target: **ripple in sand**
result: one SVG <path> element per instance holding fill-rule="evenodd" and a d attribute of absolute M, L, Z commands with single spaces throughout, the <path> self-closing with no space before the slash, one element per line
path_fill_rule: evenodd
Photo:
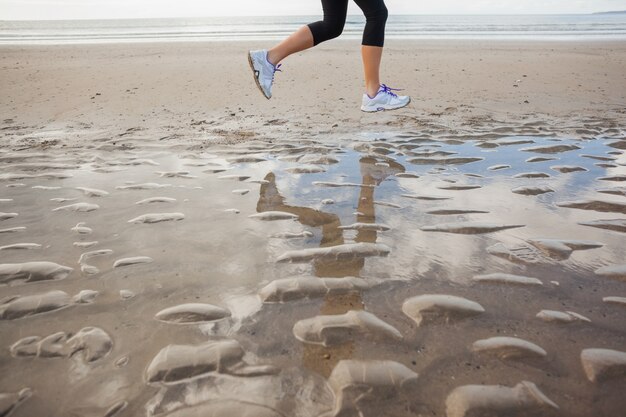
<path fill-rule="evenodd" d="M 33 189 L 35 189 L 51 191 L 59 190 L 63 187 L 57 186 L 47 186 L 38 185 L 30 187 Z"/>
<path fill-rule="evenodd" d="M 312 248 L 300 250 L 289 251 L 278 257 L 276 262 L 283 263 L 302 263 L 320 259 L 329 260 L 345 260 L 378 256 L 385 257 L 390 253 L 391 249 L 387 246 L 382 244 L 366 243 L 351 243 L 334 246 L 318 248 Z"/>
<path fill-rule="evenodd" d="M 618 166 L 618 165 L 611 163 L 597 163 L 593 165 L 603 168 L 617 168 Z"/>
<path fill-rule="evenodd" d="M 307 231 L 303 231 L 299 232 L 285 232 L 273 234 L 270 236 L 271 238 L 290 239 L 309 238 L 314 236 L 313 232 Z"/>
<path fill-rule="evenodd" d="M 88 248 L 96 245 L 100 242 L 96 241 L 88 241 L 86 242 L 75 242 L 74 241 L 73 246 L 80 248 Z"/>
<path fill-rule="evenodd" d="M 326 347 L 340 345 L 354 339 L 354 337 L 363 337 L 368 339 L 381 341 L 392 340 L 400 340 L 403 338 L 401 333 L 397 329 L 370 313 L 362 310 L 358 311 L 351 310 L 344 314 L 338 315 L 322 315 L 311 318 L 298 321 L 293 328 L 293 333 L 297 340 L 307 344 L 322 345 Z"/>
<path fill-rule="evenodd" d="M 448 186 L 443 186 L 437 187 L 438 189 L 447 190 L 460 191 L 478 189 L 483 187 L 479 185 L 450 185 Z"/>
<path fill-rule="evenodd" d="M 211 304 L 193 303 L 189 303 L 172 307 L 162 310 L 155 315 L 156 319 L 163 322 L 182 324 L 205 323 L 220 320 L 231 316 L 231 313 L 225 309 Z"/>
<path fill-rule="evenodd" d="M 191 175 L 189 171 L 158 171 L 156 172 L 160 177 L 165 178 L 184 178 L 189 179 L 198 178 L 195 176 Z"/>
<path fill-rule="evenodd" d="M 147 183 L 142 183 L 138 184 L 130 184 L 121 186 L 117 186 L 116 189 L 123 190 L 143 190 L 156 189 L 170 187 L 173 185 L 169 184 Z"/>
<path fill-rule="evenodd" d="M 394 203 L 383 201 L 374 201 L 374 205 L 384 206 L 385 207 L 398 208 L 398 209 L 403 207 L 399 205 Z"/>
<path fill-rule="evenodd" d="M 618 280 L 626 281 L 626 263 L 621 265 L 617 265 L 607 266 L 597 269 L 595 272 L 596 275 Z"/>
<path fill-rule="evenodd" d="M 559 311 L 549 310 L 542 310 L 535 316 L 542 320 L 547 322 L 570 323 L 579 321 L 586 322 L 591 322 L 591 320 L 586 317 L 574 312 L 568 311 L 563 312 Z"/>
<path fill-rule="evenodd" d="M 617 140 L 615 141 L 606 143 L 606 146 L 613 147 L 611 148 L 626 150 L 626 140 Z"/>
<path fill-rule="evenodd" d="M 158 203 L 174 203 L 177 201 L 175 198 L 165 197 L 152 197 L 144 199 L 143 199 L 135 203 L 136 205 L 140 205 Z"/>
<path fill-rule="evenodd" d="M 352 223 L 354 224 L 343 226 L 339 226 L 338 229 L 343 230 L 356 230 L 361 231 L 359 230 L 376 231 L 387 231 L 391 229 L 391 227 L 387 225 L 383 224 L 375 223 Z"/>
<path fill-rule="evenodd" d="M 239 214 L 240 212 L 240 210 L 232 208 L 230 209 L 225 209 L 224 212 L 229 213 L 235 214 Z"/>
<path fill-rule="evenodd" d="M 595 155 L 581 154 L 580 156 L 585 158 L 597 160 L 602 161 L 606 161 L 608 162 L 613 161 L 617 159 L 616 157 L 602 156 Z"/>
<path fill-rule="evenodd" d="M 484 160 L 484 158 L 480 157 L 444 157 L 438 158 L 432 157 L 434 158 L 413 158 L 407 159 L 407 162 L 414 164 L 423 165 L 460 165 L 467 164 Z"/>
<path fill-rule="evenodd" d="M 264 221 L 289 220 L 295 220 L 299 218 L 299 216 L 291 213 L 279 211 L 268 211 L 264 212 L 258 213 L 248 216 L 249 218 L 256 219 Z"/>
<path fill-rule="evenodd" d="M 24 388 L 16 393 L 0 393 L 0 416 L 4 417 L 8 417 L 25 401 L 32 396 L 32 390 L 29 388 Z"/>
<path fill-rule="evenodd" d="M 604 181 L 621 182 L 626 181 L 626 175 L 615 175 L 613 176 L 609 176 L 601 177 L 597 178 L 597 180 Z"/>
<path fill-rule="evenodd" d="M 448 200 L 453 198 L 451 197 L 440 196 L 428 195 L 418 195 L 402 194 L 401 197 L 414 199 L 421 200 L 431 201 Z"/>
<path fill-rule="evenodd" d="M 626 375 L 626 352 L 608 349 L 591 348 L 593 349 L 584 349 L 581 353 L 581 360 L 583 368 L 590 382 L 600 382 L 606 380 L 617 378 L 624 378 Z"/>
<path fill-rule="evenodd" d="M 543 285 L 542 281 L 536 278 L 516 275 L 503 273 L 491 273 L 493 274 L 479 275 L 475 276 L 471 279 L 476 282 L 493 283 L 509 284 L 522 285 Z"/>
<path fill-rule="evenodd" d="M 521 186 L 510 190 L 514 193 L 524 195 L 533 196 L 548 193 L 554 192 L 554 190 L 549 187 L 545 186 Z"/>
<path fill-rule="evenodd" d="M 589 170 L 583 167 L 568 165 L 559 165 L 557 166 L 551 166 L 550 169 L 563 173 L 582 172 L 586 172 Z"/>
<path fill-rule="evenodd" d="M 94 231 L 92 229 L 84 225 L 87 223 L 81 222 L 80 222 L 70 229 L 71 230 L 76 233 L 85 235 L 86 234 L 90 234 Z"/>
<path fill-rule="evenodd" d="M 568 201 L 557 203 L 557 206 L 561 207 L 595 211 L 602 212 L 612 212 L 626 214 L 626 203 L 618 202 L 607 201 L 597 200 L 578 200 L 576 201 Z"/>
<path fill-rule="evenodd" d="M 518 415 L 540 415 L 550 409 L 557 410 L 558 406 L 541 392 L 533 382 L 523 381 L 512 388 L 500 385 L 464 385 L 453 390 L 446 399 L 446 409 L 447 417 L 467 417 L 481 415 L 505 416 Z"/>
<path fill-rule="evenodd" d="M 234 164 L 241 163 L 256 163 L 268 161 L 265 158 L 257 156 L 248 155 L 246 156 L 241 156 L 229 158 L 228 157 L 227 161 Z"/>
<path fill-rule="evenodd" d="M 80 255 L 78 262 L 80 264 L 84 263 L 86 261 L 91 258 L 99 256 L 104 256 L 109 255 L 113 253 L 113 250 L 107 249 L 99 249 L 101 250 L 97 250 L 86 252 Z"/>
<path fill-rule="evenodd" d="M 626 307 L 626 297 L 610 296 L 609 297 L 605 297 L 601 300 L 606 303 L 620 305 L 624 307 Z"/>
<path fill-rule="evenodd" d="M 537 345 L 528 341 L 519 338 L 511 337 L 494 337 L 486 339 L 478 340 L 472 344 L 472 350 L 475 352 L 481 352 L 492 354 L 502 359 L 518 359 L 531 357 L 539 358 L 544 357 L 548 354 L 544 349 Z"/>
<path fill-rule="evenodd" d="M 135 293 L 134 292 L 130 290 L 122 289 L 119 293 L 121 299 L 123 300 L 127 300 L 132 298 L 135 297 Z"/>
<path fill-rule="evenodd" d="M 184 219 L 185 215 L 182 213 L 149 213 L 137 217 L 128 221 L 128 223 L 138 224 L 145 223 L 150 224 L 169 221 L 179 221 Z"/>
<path fill-rule="evenodd" d="M 64 211 L 85 212 L 89 212 L 97 210 L 100 208 L 97 204 L 86 203 L 76 203 L 64 206 L 59 207 L 52 210 L 53 211 Z"/>
<path fill-rule="evenodd" d="M 313 165 L 305 165 L 301 166 L 295 167 L 285 169 L 285 171 L 293 174 L 305 174 L 322 173 L 327 172 L 325 171 L 327 170 L 322 167 L 317 166 Z"/>
<path fill-rule="evenodd" d="M 11 354 L 15 357 L 39 357 L 43 358 L 62 357 L 71 357 L 80 352 L 82 353 L 82 359 L 87 363 L 92 363 L 107 356 L 111 351 L 113 347 L 113 342 L 110 336 L 102 329 L 95 327 L 85 327 L 72 336 L 64 332 L 58 332 L 43 338 L 36 336 L 32 336 L 21 339 L 10 347 Z"/>
<path fill-rule="evenodd" d="M 236 189 L 231 191 L 234 194 L 241 195 L 245 195 L 249 193 L 251 191 L 248 189 Z"/>
<path fill-rule="evenodd" d="M 103 197 L 108 195 L 110 194 L 106 191 L 92 188 L 82 187 L 75 187 L 75 190 L 76 189 L 83 192 L 86 196 L 91 197 Z"/>
<path fill-rule="evenodd" d="M 571 144 L 573 145 L 552 145 L 544 146 L 528 147 L 520 149 L 520 151 L 529 152 L 539 153 L 544 154 L 549 154 L 560 153 L 575 150 L 581 149 L 579 146 Z"/>
<path fill-rule="evenodd" d="M 363 187 L 372 188 L 376 187 L 374 185 L 366 184 L 348 183 L 350 182 L 342 183 L 337 182 L 317 181 L 313 181 L 312 184 L 316 186 L 333 188 L 346 187 Z"/>
<path fill-rule="evenodd" d="M 535 247 L 545 254 L 545 255 L 557 260 L 564 260 L 569 258 L 573 251 L 582 250 L 587 250 L 599 248 L 604 246 L 602 243 L 590 241 L 572 240 L 542 239 L 531 239 L 526 241 Z"/>
<path fill-rule="evenodd" d="M 69 174 L 54 173 L 36 174 L 17 174 L 10 173 L 6 174 L 0 174 L 0 181 L 4 180 L 5 181 L 11 181 L 23 179 L 65 179 L 73 177 Z M 22 187 L 25 184 L 21 184 Z"/>
<path fill-rule="evenodd" d="M 90 304 L 94 302 L 96 297 L 99 295 L 99 292 L 94 290 L 82 290 L 72 298 L 72 301 L 77 304 Z"/>
<path fill-rule="evenodd" d="M 231 169 L 232 168 L 225 167 L 221 167 L 223 168 L 212 168 L 202 171 L 205 173 L 215 174 L 224 172 Z"/>
<path fill-rule="evenodd" d="M 607 194 L 623 196 L 626 196 L 626 188 L 605 188 L 603 189 L 598 189 L 597 192 Z"/>
<path fill-rule="evenodd" d="M 114 268 L 121 267 L 129 266 L 132 265 L 149 263 L 153 262 L 153 259 L 149 257 L 145 256 L 137 256 L 139 257 L 135 257 L 123 258 L 115 261 L 113 265 Z"/>
<path fill-rule="evenodd" d="M 398 178 L 417 178 L 421 177 L 416 173 L 414 172 L 400 172 L 402 173 L 397 173 L 394 175 Z"/>
<path fill-rule="evenodd" d="M 244 181 L 250 178 L 250 176 L 242 175 L 238 175 L 232 174 L 234 175 L 224 175 L 217 177 L 220 179 L 231 180 Z"/>
<path fill-rule="evenodd" d="M 558 160 L 556 159 L 558 158 L 537 156 L 538 157 L 533 157 L 526 159 L 526 161 L 524 162 L 531 163 L 544 162 L 554 160 Z"/>
<path fill-rule="evenodd" d="M 510 225 L 486 223 L 459 222 L 457 223 L 445 223 L 421 227 L 420 230 L 428 232 L 437 232 L 461 234 L 481 234 L 497 232 L 498 231 L 516 228 L 525 227 L 525 225 Z"/>
<path fill-rule="evenodd" d="M 218 400 L 210 400 L 194 406 L 180 409 L 167 414 L 167 417 L 193 417 L 200 416 L 223 417 L 241 416 L 260 417 L 286 417 L 282 413 L 266 405 L 254 403 L 246 400 L 226 399 L 220 399 Z"/>
<path fill-rule="evenodd" d="M 514 263 L 521 264 L 531 264 L 536 263 L 542 259 L 541 255 L 538 250 L 533 247 L 524 245 L 510 248 L 501 243 L 499 243 L 487 248 L 487 252 L 492 255 L 502 258 Z"/>
<path fill-rule="evenodd" d="M 50 201 L 57 203 L 62 203 L 66 202 L 75 201 L 78 199 L 76 198 L 51 198 Z"/>
<path fill-rule="evenodd" d="M 0 229 L 0 234 L 7 233 L 13 233 L 22 232 L 26 230 L 26 227 L 12 227 L 14 228 L 10 228 Z"/>
<path fill-rule="evenodd" d="M 626 219 L 603 219 L 599 220 L 585 222 L 579 222 L 578 224 L 597 228 L 626 233 Z"/>
<path fill-rule="evenodd" d="M 5 250 L 26 250 L 39 249 L 43 246 L 42 245 L 34 243 L 15 243 L 17 244 L 13 244 L 2 246 L 0 246 L 0 251 Z"/>
<path fill-rule="evenodd" d="M 550 178 L 550 175 L 546 173 L 540 172 L 529 172 L 525 173 L 522 173 L 514 175 L 513 178 Z"/>
<path fill-rule="evenodd" d="M 452 320 L 458 320 L 478 315 L 485 311 L 481 305 L 473 301 L 463 298 L 450 295 L 430 294 L 413 297 L 405 300 L 402 306 L 402 311 L 410 318 L 415 321 L 418 327 L 425 322 L 448 322 Z"/>
<path fill-rule="evenodd" d="M 328 416 L 362 416 L 369 415 L 368 405 L 374 402 L 384 410 L 390 411 L 399 405 L 398 400 L 403 397 L 412 395 L 416 387 L 418 374 L 398 362 L 383 360 L 366 361 L 362 360 L 340 360 L 334 368 L 328 380 L 328 384 L 334 392 L 335 402 L 333 410 L 329 412 Z M 359 401 L 352 400 L 357 397 Z"/>
<path fill-rule="evenodd" d="M 14 218 L 18 216 L 18 213 L 8 213 L 0 212 L 0 221 L 3 221 L 8 220 Z"/>
<path fill-rule="evenodd" d="M 66 293 L 62 291 L 48 291 L 50 292 L 26 296 L 17 296 L 4 301 L 0 306 L 0 319 L 7 320 L 11 320 L 57 310 L 64 308 L 70 305 L 72 301 L 70 296 Z"/>
<path fill-rule="evenodd" d="M 275 374 L 278 370 L 271 366 L 250 366 L 243 359 L 245 352 L 237 340 L 221 340 L 208 342 L 197 345 L 169 345 L 162 349 L 151 362 L 146 371 L 146 382 L 151 383 L 172 383 L 197 377 L 213 372 L 244 376 L 251 376 Z"/>
<path fill-rule="evenodd" d="M 507 169 L 510 169 L 511 167 L 510 165 L 500 164 L 501 165 L 496 165 L 488 167 L 487 169 L 491 171 L 495 171 Z"/>
<path fill-rule="evenodd" d="M 304 276 L 274 280 L 259 291 L 259 295 L 262 301 L 266 303 L 270 303 L 287 302 L 300 299 L 309 298 L 319 298 L 328 295 L 333 295 L 353 293 L 370 288 L 372 283 L 361 278 L 352 277 L 338 278 L 322 278 L 310 276 Z"/>
<path fill-rule="evenodd" d="M 16 281 L 23 283 L 65 279 L 74 269 L 51 262 L 25 262 L 27 263 L 5 264 L 0 264 L 0 284 L 7 284 Z"/>
<path fill-rule="evenodd" d="M 462 209 L 439 209 L 435 210 L 427 211 L 426 214 L 435 215 L 451 215 L 472 214 L 481 214 L 490 213 L 487 211 L 476 210 Z"/>
<path fill-rule="evenodd" d="M 299 158 L 298 162 L 303 164 L 318 165 L 329 165 L 339 163 L 339 159 L 331 156 L 325 155 L 316 155 L 313 154 L 309 155 L 305 155 Z"/>

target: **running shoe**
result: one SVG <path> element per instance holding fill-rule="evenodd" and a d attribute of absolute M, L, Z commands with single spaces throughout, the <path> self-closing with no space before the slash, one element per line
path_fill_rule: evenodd
<path fill-rule="evenodd" d="M 258 50 L 256 51 L 249 51 L 248 56 L 250 68 L 252 69 L 255 81 L 259 89 L 268 100 L 272 97 L 272 88 L 275 72 L 280 71 L 280 63 L 278 66 L 274 66 L 268 59 L 268 50 Z"/>
<path fill-rule="evenodd" d="M 376 96 L 372 98 L 365 94 L 363 96 L 361 110 L 365 112 L 374 112 L 398 109 L 407 106 L 411 100 L 409 96 L 400 96 L 394 93 L 394 91 L 401 91 L 398 89 L 394 89 L 382 84 Z"/>

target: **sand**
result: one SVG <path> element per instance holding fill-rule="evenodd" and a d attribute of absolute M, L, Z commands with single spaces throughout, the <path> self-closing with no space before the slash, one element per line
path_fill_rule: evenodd
<path fill-rule="evenodd" d="M 338 41 L 287 61 L 271 101 L 264 100 L 252 81 L 242 43 L 190 43 L 2 48 L 0 163 L 0 414 L 11 412 L 11 417 L 56 416 L 267 416 L 312 417 L 346 415 L 442 416 L 501 415 L 621 417 L 626 406 L 626 338 L 624 240 L 626 153 L 624 102 L 624 43 L 390 42 L 384 71 L 398 66 L 393 86 L 403 86 L 416 98 L 409 108 L 378 115 L 359 112 L 358 44 Z"/>
<path fill-rule="evenodd" d="M 359 110 L 362 88 L 359 42 L 336 41 L 288 58 L 277 76 L 273 99 L 267 102 L 255 88 L 246 61 L 246 49 L 265 47 L 267 43 L 159 43 L 102 45 L 2 47 L 0 88 L 3 93 L 0 103 L 4 132 L 1 144 L 18 143 L 28 135 L 48 130 L 62 130 L 53 140 L 79 147 L 85 137 L 105 137 L 131 129 L 147 131 L 156 139 L 198 144 L 218 139 L 235 140 L 288 133 L 308 135 L 319 131 L 349 133 L 356 128 L 420 128 L 431 126 L 462 132 L 475 132 L 477 127 L 509 129 L 534 122 L 548 129 L 557 123 L 560 132 L 579 135 L 592 134 L 596 121 L 607 127 L 623 125 L 626 100 L 626 43 L 622 42 L 406 41 L 389 40 L 382 65 L 382 81 L 393 87 L 401 88 L 414 99 L 409 108 L 390 114 L 364 115 Z M 82 137 L 71 139 L 78 130 Z"/>

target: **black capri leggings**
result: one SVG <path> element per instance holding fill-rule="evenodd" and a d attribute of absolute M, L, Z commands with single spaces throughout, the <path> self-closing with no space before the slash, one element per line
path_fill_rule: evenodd
<path fill-rule="evenodd" d="M 313 35 L 315 45 L 328 40 L 338 37 L 342 32 L 346 21 L 348 4 L 349 0 L 322 0 L 322 4 L 324 16 L 322 21 L 315 22 L 308 25 Z M 361 8 L 366 18 L 366 23 L 362 40 L 362 45 L 383 47 L 384 43 L 385 28 L 388 12 L 383 0 L 354 0 L 357 5 Z"/>

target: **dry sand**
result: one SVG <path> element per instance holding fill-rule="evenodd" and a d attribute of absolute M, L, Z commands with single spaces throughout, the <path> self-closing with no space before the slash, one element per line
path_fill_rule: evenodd
<path fill-rule="evenodd" d="M 358 44 L 337 41 L 287 61 L 270 102 L 255 89 L 245 55 L 245 43 L 191 43 L 34 47 L 2 47 L 0 162 L 0 414 L 15 417 L 196 417 L 447 416 L 621 417 L 626 406 L 626 246 L 626 191 L 624 43 L 390 42 L 383 72 L 395 68 L 392 86 L 405 87 L 415 100 L 409 108 L 382 114 L 361 114 Z"/>
<path fill-rule="evenodd" d="M 626 42 L 557 42 L 391 41 L 386 48 L 382 71 L 383 82 L 403 89 L 414 98 L 409 108 L 390 114 L 364 115 L 359 110 L 362 88 L 359 42 L 337 41 L 289 58 L 278 75 L 273 99 L 267 102 L 254 87 L 245 56 L 247 50 L 267 46 L 262 43 L 177 43 L 27 47 L 1 47 L 0 68 L 1 112 L 5 135 L 0 140 L 18 142 L 29 134 L 43 130 L 64 130 L 58 140 L 80 146 L 82 141 L 69 140 L 73 130 L 104 137 L 130 129 L 148 130 L 155 139 L 170 138 L 196 143 L 222 138 L 237 140 L 289 132 L 307 135 L 320 131 L 353 132 L 355 128 L 418 128 L 434 124 L 453 131 L 475 131 L 474 127 L 503 128 L 534 122 L 547 127 L 558 124 L 560 132 L 585 134 L 585 129 L 598 120 L 605 128 L 624 124 L 626 100 Z"/>

